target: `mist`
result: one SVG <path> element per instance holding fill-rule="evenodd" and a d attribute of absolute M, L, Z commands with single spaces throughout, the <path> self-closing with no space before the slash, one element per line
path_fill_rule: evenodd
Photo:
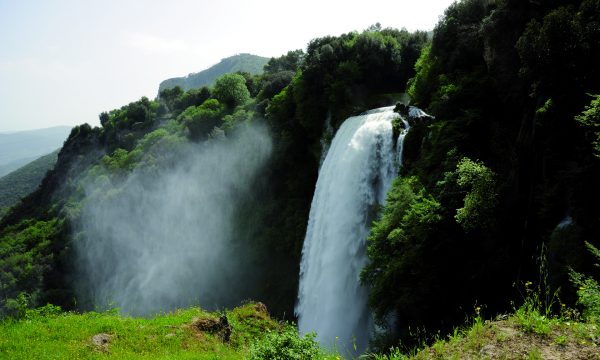
<path fill-rule="evenodd" d="M 242 127 L 226 138 L 214 139 L 198 144 L 186 144 L 179 150 L 167 157 L 167 165 L 133 171 L 119 188 L 100 195 L 97 186 L 91 184 L 85 189 L 88 196 L 77 225 L 78 234 L 75 244 L 78 268 L 78 298 L 81 307 L 99 309 L 118 307 L 122 312 L 134 315 L 145 315 L 189 305 L 200 305 L 208 309 L 235 306 L 243 300 L 256 295 L 255 287 L 260 280 L 259 271 L 253 271 L 252 245 L 245 235 L 249 229 L 239 229 L 240 205 L 252 190 L 251 185 L 267 162 L 272 150 L 271 140 L 265 127 L 254 125 Z"/>

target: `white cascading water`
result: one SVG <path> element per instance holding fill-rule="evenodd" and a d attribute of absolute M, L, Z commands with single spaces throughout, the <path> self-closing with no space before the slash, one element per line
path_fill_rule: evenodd
<path fill-rule="evenodd" d="M 367 261 L 366 244 L 370 224 L 378 206 L 384 203 L 387 191 L 396 175 L 402 153 L 402 143 L 408 128 L 407 122 L 397 141 L 396 150 L 393 137 L 392 120 L 399 116 L 393 112 L 394 107 L 387 107 L 369 111 L 362 115 L 349 118 L 344 122 L 334 137 L 320 170 L 311 207 L 308 226 L 302 253 L 298 302 L 296 308 L 300 333 L 317 332 L 317 339 L 322 345 L 346 353 L 360 353 L 366 350 L 372 330 L 372 322 L 367 303 L 368 297 L 367 289 L 360 284 L 359 275 Z"/>

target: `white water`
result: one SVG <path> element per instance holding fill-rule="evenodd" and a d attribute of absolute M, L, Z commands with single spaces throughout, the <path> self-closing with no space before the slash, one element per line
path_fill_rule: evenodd
<path fill-rule="evenodd" d="M 408 128 L 408 122 L 398 139 L 398 149 L 394 149 L 392 122 L 398 115 L 393 112 L 393 106 L 370 111 L 365 114 L 347 119 L 342 125 L 335 136 L 320 170 L 311 207 L 307 232 L 303 246 L 298 301 L 296 308 L 299 330 L 303 333 L 315 331 L 321 344 L 330 348 L 336 347 L 341 352 L 360 353 L 366 350 L 373 326 L 367 304 L 368 296 L 367 289 L 360 285 L 359 276 L 367 261 L 366 250 L 366 240 L 376 207 L 384 203 L 386 194 L 396 174 L 402 152 L 402 142 Z"/>
<path fill-rule="evenodd" d="M 556 228 L 559 229 L 563 229 L 568 227 L 572 225 L 573 223 L 573 218 L 569 215 L 567 215 L 557 226 Z"/>

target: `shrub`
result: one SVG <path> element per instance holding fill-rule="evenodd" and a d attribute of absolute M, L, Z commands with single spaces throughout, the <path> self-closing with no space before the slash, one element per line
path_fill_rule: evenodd
<path fill-rule="evenodd" d="M 299 336 L 296 329 L 290 325 L 285 325 L 281 331 L 276 331 L 270 332 L 263 338 L 253 343 L 250 350 L 250 360 L 276 360 L 299 359 L 317 359 L 322 357 L 321 349 L 315 339 L 315 333 L 306 334 L 303 338 Z"/>
<path fill-rule="evenodd" d="M 583 307 L 583 315 L 586 320 L 596 323 L 600 321 L 600 286 L 596 280 L 591 277 L 588 277 L 571 269 L 570 273 L 571 279 L 573 284 L 578 287 L 577 294 L 578 298 L 577 303 Z M 586 242 L 589 251 L 600 261 L 600 250 L 595 247 L 590 243 Z"/>

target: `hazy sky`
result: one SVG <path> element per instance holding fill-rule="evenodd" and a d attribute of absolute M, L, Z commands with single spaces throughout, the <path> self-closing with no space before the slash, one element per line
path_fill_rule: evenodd
<path fill-rule="evenodd" d="M 385 27 L 429 30 L 433 28 L 439 17 L 452 0 L 346 0 L 342 1 L 314 0 L 293 1 L 277 0 L 246 1 L 242 0 L 174 0 L 170 1 L 140 0 L 0 0 L 0 132 L 48 127 L 58 125 L 73 125 L 87 122 L 97 126 L 99 112 L 119 107 L 144 96 L 155 98 L 160 80 L 206 69 L 223 58 L 239 53 L 251 53 L 267 57 L 278 56 L 290 50 L 302 48 L 313 38 L 364 29 L 378 21 Z"/>

